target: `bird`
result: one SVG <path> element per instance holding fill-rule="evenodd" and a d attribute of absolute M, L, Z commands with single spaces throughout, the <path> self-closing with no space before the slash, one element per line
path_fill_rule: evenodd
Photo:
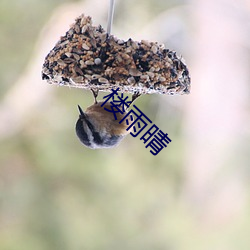
<path fill-rule="evenodd" d="M 119 123 L 127 113 L 126 110 L 123 114 L 118 112 L 116 114 L 117 119 L 115 119 L 114 114 L 105 110 L 106 109 L 111 110 L 112 103 L 108 102 L 97 102 L 98 91 L 91 90 L 95 100 L 94 104 L 87 108 L 84 113 L 82 108 L 78 104 L 79 116 L 75 128 L 76 134 L 82 144 L 87 147 L 91 149 L 112 148 L 118 145 L 126 136 L 130 131 L 132 127 L 128 130 L 126 129 L 131 125 L 124 122 Z M 132 96 L 132 100 L 130 104 L 136 100 L 141 94 L 136 93 Z"/>

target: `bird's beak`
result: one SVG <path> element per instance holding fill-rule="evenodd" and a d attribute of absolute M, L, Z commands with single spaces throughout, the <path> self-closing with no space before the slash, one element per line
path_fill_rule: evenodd
<path fill-rule="evenodd" d="M 85 115 L 83 111 L 79 105 L 78 104 L 78 109 L 80 114 L 80 118 L 85 118 Z"/>

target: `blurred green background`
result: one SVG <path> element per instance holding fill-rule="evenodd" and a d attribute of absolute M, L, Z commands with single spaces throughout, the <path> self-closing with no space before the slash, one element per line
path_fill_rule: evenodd
<path fill-rule="evenodd" d="M 49 85 L 41 80 L 41 68 L 45 56 L 80 13 L 91 15 L 95 24 L 101 24 L 106 27 L 109 0 L 64 1 L 60 0 L 49 1 L 27 0 L 12 1 L 1 0 L 0 5 L 0 203 L 0 250 L 67 250 L 146 249 L 163 250 L 204 250 L 208 249 L 219 250 L 250 250 L 250 188 L 249 184 L 250 170 L 250 100 L 249 96 L 250 28 L 250 1 L 162 0 L 116 1 L 113 34 L 123 39 L 145 39 L 159 42 L 183 55 L 190 70 L 192 81 L 191 95 L 185 96 L 170 96 L 148 95 L 139 98 L 135 104 L 149 116 L 154 123 L 170 136 L 173 142 L 156 156 L 152 155 L 139 139 L 129 136 L 115 149 L 91 150 L 81 146 L 75 134 L 74 127 L 78 116 L 77 103 L 85 108 L 94 102 L 90 91 Z"/>

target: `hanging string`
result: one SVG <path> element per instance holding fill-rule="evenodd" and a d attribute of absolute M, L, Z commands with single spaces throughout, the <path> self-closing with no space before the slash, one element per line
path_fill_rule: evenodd
<path fill-rule="evenodd" d="M 107 33 L 110 34 L 111 34 L 112 25 L 113 21 L 114 9 L 115 4 L 115 0 L 110 0 L 110 5 L 109 7 L 108 18 Z"/>

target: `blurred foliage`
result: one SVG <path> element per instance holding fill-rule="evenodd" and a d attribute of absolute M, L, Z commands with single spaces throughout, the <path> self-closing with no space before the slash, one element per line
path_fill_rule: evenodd
<path fill-rule="evenodd" d="M 15 1 L 1 0 L 0 5 L 0 33 L 1 31 L 0 40 L 0 53 L 1 57 L 0 66 L 0 97 L 2 97 L 7 88 L 15 81 L 25 68 L 31 54 L 34 49 L 34 46 L 38 35 L 42 27 L 56 6 L 65 2 L 71 2 L 66 0 L 45 0 L 41 1 L 37 0 L 25 0 Z"/>

